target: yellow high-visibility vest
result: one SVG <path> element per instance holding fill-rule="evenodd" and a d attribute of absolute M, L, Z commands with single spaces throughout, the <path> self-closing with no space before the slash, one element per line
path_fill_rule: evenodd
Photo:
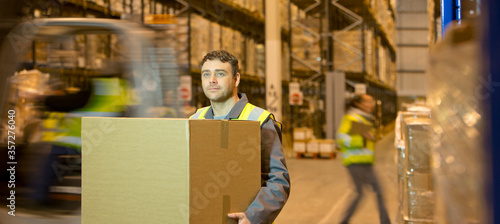
<path fill-rule="evenodd" d="M 276 121 L 274 115 L 269 112 L 268 111 L 261 108 L 255 106 L 249 103 L 247 103 L 240 114 L 237 118 L 232 120 L 244 120 L 259 121 L 262 128 L 263 123 L 268 120 L 268 118 Z M 198 109 L 196 113 L 189 117 L 191 119 L 205 119 L 205 116 L 210 107 L 211 106 L 209 106 Z M 280 129 L 282 128 L 281 124 L 279 122 L 275 122 L 279 125 Z"/>
<path fill-rule="evenodd" d="M 350 135 L 349 133 L 352 126 L 352 122 L 358 122 L 363 123 L 368 125 L 372 125 L 372 123 L 368 121 L 360 115 L 354 113 L 350 113 L 345 115 L 342 121 L 338 131 L 337 137 L 337 141 L 340 146 L 340 151 L 342 155 L 342 161 L 345 166 L 352 164 L 374 164 L 374 142 L 370 140 L 366 140 L 366 145 L 363 137 L 359 134 L 354 134 Z M 371 133 L 373 134 L 375 130 L 372 128 Z"/>
<path fill-rule="evenodd" d="M 126 84 L 123 80 L 116 78 L 93 78 L 93 92 L 88 102 L 84 107 L 66 114 L 61 124 L 66 130 L 63 134 L 58 136 L 53 139 L 53 144 L 73 148 L 77 150 L 81 150 L 81 118 L 86 116 L 109 117 L 114 117 L 119 116 L 124 110 L 127 103 L 125 91 L 126 91 Z"/>

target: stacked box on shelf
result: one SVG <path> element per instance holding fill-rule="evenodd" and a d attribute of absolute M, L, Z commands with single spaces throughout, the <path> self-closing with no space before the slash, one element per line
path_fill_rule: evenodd
<path fill-rule="evenodd" d="M 248 0 L 234 0 L 234 4 L 235 4 L 243 8 L 246 8 L 246 1 Z"/>
<path fill-rule="evenodd" d="M 405 148 L 406 162 L 405 160 L 406 170 L 413 172 L 430 172 L 431 158 L 430 152 L 429 135 L 430 121 L 429 119 L 413 118 L 408 118 L 404 120 L 403 128 L 404 127 Z"/>
<path fill-rule="evenodd" d="M 294 128 L 293 134 L 294 140 L 294 141 L 298 140 L 299 141 L 305 141 L 309 140 L 313 138 L 313 130 L 310 128 Z"/>
<path fill-rule="evenodd" d="M 242 36 L 240 32 L 235 30 L 232 30 L 232 46 L 230 49 L 230 50 L 235 57 L 241 60 L 244 60 L 243 56 L 242 45 L 243 45 L 242 43 L 243 41 Z"/>
<path fill-rule="evenodd" d="M 209 51 L 218 50 L 222 48 L 221 43 L 221 33 L 222 25 L 221 27 L 218 23 L 212 22 L 210 22 L 209 40 L 208 40 L 210 45 L 209 47 Z"/>
<path fill-rule="evenodd" d="M 409 191 L 408 194 L 408 204 L 407 202 L 408 207 L 407 216 L 406 215 L 408 221 L 417 220 L 426 220 L 430 223 L 434 216 L 434 207 L 435 203 L 434 198 L 434 191 Z"/>
<path fill-rule="evenodd" d="M 313 137 L 313 130 L 310 128 L 294 128 L 293 135 L 294 142 L 293 143 L 293 148 L 295 153 L 302 154 L 307 152 L 307 144 Z"/>
<path fill-rule="evenodd" d="M 364 46 L 365 44 L 364 58 L 361 60 L 364 60 L 365 64 L 366 74 L 371 75 L 375 74 L 375 67 L 376 69 L 375 62 L 375 54 L 376 44 L 375 40 L 374 33 L 372 30 L 366 29 L 365 32 L 364 30 L 365 34 L 364 40 L 365 40 Z"/>
<path fill-rule="evenodd" d="M 417 118 L 430 119 L 430 113 L 426 112 L 418 112 L 400 111 L 396 120 L 395 125 L 395 145 L 397 149 L 398 153 L 398 188 L 398 201 L 400 205 L 399 208 L 399 216 L 401 224 L 405 221 L 402 219 L 403 215 L 407 209 L 407 206 L 404 205 L 405 200 L 404 198 L 406 190 L 406 185 L 407 173 L 405 169 L 405 157 L 406 159 L 405 150 L 405 145 L 403 123 L 404 119 L 412 118 L 416 119 Z"/>
<path fill-rule="evenodd" d="M 115 11 L 120 13 L 124 13 L 124 8 L 126 8 L 123 1 L 110 1 L 110 7 L 112 11 Z"/>
<path fill-rule="evenodd" d="M 428 222 L 433 222 L 434 216 L 434 192 L 432 184 L 431 165 L 431 160 L 429 138 L 430 118 L 414 117 L 406 117 L 402 122 L 404 145 L 404 157 L 402 169 L 405 174 L 403 178 L 403 188 L 402 192 L 403 198 L 402 204 L 403 208 L 401 212 L 403 212 L 402 216 L 405 222 L 423 221 Z"/>
<path fill-rule="evenodd" d="M 253 13 L 258 16 L 263 17 L 264 15 L 264 6 L 265 2 L 261 0 L 247 0 L 248 2 L 248 9 Z"/>
<path fill-rule="evenodd" d="M 234 31 L 230 28 L 225 26 L 221 26 L 222 30 L 222 44 L 221 49 L 223 49 L 233 53 L 234 51 L 233 47 L 234 39 Z"/>
<path fill-rule="evenodd" d="M 320 61 L 318 61 L 318 58 L 321 57 L 321 52 L 319 43 L 316 37 L 310 33 L 312 32 L 295 25 L 292 30 L 292 34 L 293 38 L 291 42 L 292 52 L 294 52 L 294 55 L 309 64 L 319 69 L 320 65 Z M 319 23 L 317 19 L 305 18 L 295 20 L 295 23 L 301 24 L 309 28 L 318 34 L 320 31 Z M 301 70 L 309 70 L 310 68 L 306 66 L 301 63 L 294 63 L 294 69 Z"/>
<path fill-rule="evenodd" d="M 378 9 L 375 11 L 376 17 L 382 27 L 386 33 L 387 34 L 387 38 L 392 42 L 394 41 L 393 38 L 395 34 L 394 19 L 393 19 L 391 14 L 392 14 L 391 10 L 389 9 L 389 5 L 387 1 L 380 1 Z"/>
<path fill-rule="evenodd" d="M 404 179 L 404 174 L 405 174 L 403 165 L 405 165 L 405 158 L 407 157 L 405 154 L 405 137 L 404 130 L 403 126 L 404 120 L 413 118 L 414 119 L 430 119 L 430 113 L 428 112 L 408 112 L 404 111 L 406 112 L 399 112 L 395 127 L 396 148 L 397 147 L 398 149 L 398 176 L 400 180 Z"/>
<path fill-rule="evenodd" d="M 430 220 L 434 213 L 434 195 L 432 177 L 431 173 L 407 172 L 406 178 L 407 182 L 405 186 L 405 199 L 406 213 L 409 220 L 425 219 Z"/>
<path fill-rule="evenodd" d="M 177 26 L 176 31 L 176 40 L 177 62 L 179 66 L 180 67 L 186 69 L 188 68 L 189 58 L 189 54 L 188 50 L 189 45 L 188 40 L 189 42 L 188 35 L 189 35 L 188 18 L 186 17 L 176 17 Z"/>
<path fill-rule="evenodd" d="M 383 46 L 381 45 L 378 49 L 378 56 L 379 60 L 378 73 L 377 72 L 379 80 L 384 83 L 387 83 L 387 75 L 390 75 L 386 71 L 387 64 L 385 63 L 387 62 L 386 57 L 386 53 Z"/>
<path fill-rule="evenodd" d="M 256 75 L 260 77 L 264 77 L 265 75 L 265 49 L 263 44 L 256 44 Z"/>
<path fill-rule="evenodd" d="M 245 46 L 246 52 L 246 58 L 244 66 L 243 65 L 244 73 L 245 73 L 252 76 L 256 75 L 256 45 L 254 40 L 250 38 L 246 38 L 246 42 Z"/>
<path fill-rule="evenodd" d="M 309 153 L 313 153 L 311 154 L 315 155 L 319 154 L 320 150 L 319 151 L 320 145 L 320 140 L 318 139 L 312 139 L 308 141 L 306 145 L 306 152 Z"/>
<path fill-rule="evenodd" d="M 209 52 L 210 32 L 207 28 L 211 26 L 210 21 L 200 16 L 193 14 L 191 17 L 191 29 L 190 33 L 191 37 L 191 68 L 197 70 L 199 69 L 200 62 L 204 55 Z"/>
<path fill-rule="evenodd" d="M 329 154 L 330 153 L 334 153 L 335 151 L 335 141 L 332 139 L 322 139 L 318 142 L 320 142 L 319 147 L 319 153 Z"/>
<path fill-rule="evenodd" d="M 354 48 L 361 51 L 362 49 L 362 34 L 361 30 L 349 30 L 351 31 L 334 32 L 335 38 L 338 40 L 334 42 L 333 52 L 334 50 L 334 66 L 337 68 L 342 67 L 346 65 L 350 65 L 346 67 L 345 66 L 344 70 L 353 72 L 357 72 L 362 73 L 362 60 L 357 60 L 356 62 L 352 63 L 355 60 L 360 56 L 350 48 Z M 345 44 L 349 45 L 349 48 L 345 46 Z"/>
<path fill-rule="evenodd" d="M 322 155 L 329 155 L 327 156 L 331 159 L 334 159 L 336 156 L 335 150 L 336 146 L 335 145 L 335 141 L 332 139 L 321 139 L 319 145 L 319 154 Z"/>
<path fill-rule="evenodd" d="M 280 25 L 283 31 L 284 30 L 288 30 L 289 28 L 289 23 L 290 21 L 289 16 L 289 12 L 288 1 L 290 1 L 291 0 L 287 0 L 285 1 L 281 0 L 279 4 L 280 10 Z"/>

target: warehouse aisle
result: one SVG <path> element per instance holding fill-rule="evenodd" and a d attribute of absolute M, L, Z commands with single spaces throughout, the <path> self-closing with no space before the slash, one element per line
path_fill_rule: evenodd
<path fill-rule="evenodd" d="M 341 212 L 345 209 L 346 203 L 350 199 L 351 187 L 351 180 L 339 158 L 332 160 L 324 158 L 320 159 L 305 158 L 299 159 L 289 157 L 287 161 L 292 183 L 292 192 L 289 200 L 274 224 L 330 224 L 337 223 Z M 398 208 L 397 195 L 397 167 L 394 158 L 396 151 L 393 145 L 394 133 L 392 132 L 378 142 L 376 146 L 376 170 L 385 195 L 386 206 L 392 221 L 395 220 Z M 15 223 L 21 224 L 28 223 L 63 223 L 67 224 L 80 223 L 80 216 L 79 212 L 62 216 L 51 214 L 32 214 L 26 213 L 21 209 L 16 213 L 16 217 L 8 216 L 6 209 L 0 209 L 0 224 Z M 366 189 L 366 193 L 351 221 L 352 224 L 379 224 L 375 196 L 370 189 Z"/>
<path fill-rule="evenodd" d="M 290 172 L 292 185 L 290 199 L 281 213 L 275 222 L 277 224 L 325 224 L 338 223 L 340 214 L 344 211 L 350 199 L 352 189 L 351 184 L 351 180 L 345 168 L 341 163 L 340 157 L 334 160 L 305 158 L 300 159 L 292 158 L 287 158 L 287 164 Z M 391 132 L 380 140 L 376 146 L 376 164 L 375 166 L 384 195 L 386 206 L 392 221 L 394 222 L 397 212 L 398 207 L 397 194 L 397 166 L 395 159 L 396 150 L 393 145 L 394 139 L 394 132 Z M 356 212 L 351 220 L 351 224 L 379 224 L 375 196 L 371 189 L 365 189 L 365 196 L 361 201 Z"/>

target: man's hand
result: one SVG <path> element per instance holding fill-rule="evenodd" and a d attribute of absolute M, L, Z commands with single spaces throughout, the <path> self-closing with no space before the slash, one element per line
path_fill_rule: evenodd
<path fill-rule="evenodd" d="M 250 221 L 249 221 L 244 213 L 230 213 L 229 215 L 228 213 L 228 217 L 233 219 L 237 219 L 238 220 L 238 224 L 251 224 Z"/>
<path fill-rule="evenodd" d="M 375 137 L 369 132 L 365 132 L 363 135 L 364 138 L 368 140 L 375 141 Z"/>

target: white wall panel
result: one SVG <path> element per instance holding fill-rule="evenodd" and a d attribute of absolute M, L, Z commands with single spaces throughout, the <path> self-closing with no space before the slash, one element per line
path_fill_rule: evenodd
<path fill-rule="evenodd" d="M 419 71 L 427 69 L 428 59 L 428 48 L 424 47 L 399 47 L 397 51 L 397 57 L 396 62 L 397 70 L 419 70 Z"/>
<path fill-rule="evenodd" d="M 398 0 L 396 6 L 396 11 L 399 12 L 404 11 L 402 12 L 409 11 L 427 11 L 427 0 Z"/>
<path fill-rule="evenodd" d="M 400 13 L 402 14 L 398 14 L 396 21 L 396 27 L 399 28 L 426 28 L 426 30 L 429 26 L 429 19 L 427 13 Z"/>
<path fill-rule="evenodd" d="M 415 95 L 420 96 L 424 96 L 427 94 L 428 86 L 428 81 L 426 73 L 398 73 L 397 77 L 397 88 L 398 96 L 413 96 Z"/>
<path fill-rule="evenodd" d="M 399 44 L 413 44 L 424 45 L 428 45 L 429 42 L 428 37 L 428 30 L 399 30 L 397 33 L 397 37 L 396 42 Z"/>

